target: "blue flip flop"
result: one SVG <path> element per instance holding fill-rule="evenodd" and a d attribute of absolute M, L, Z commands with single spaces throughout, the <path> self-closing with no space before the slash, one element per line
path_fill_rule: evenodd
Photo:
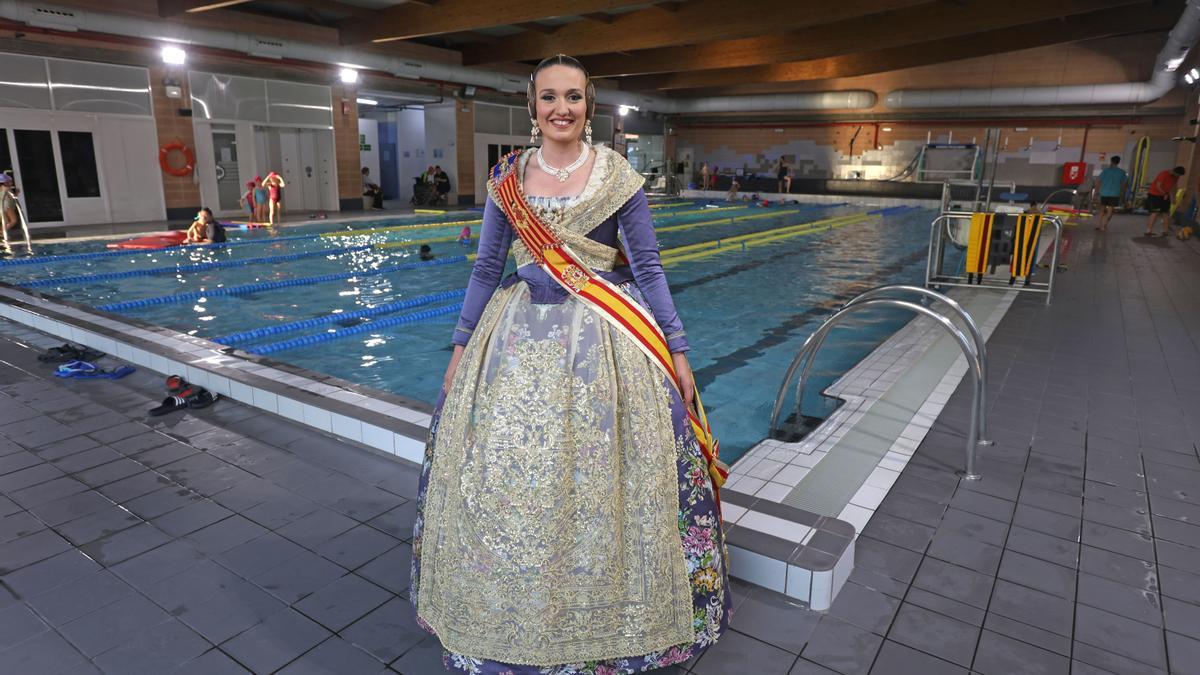
<path fill-rule="evenodd" d="M 120 379 L 136 371 L 133 367 L 126 365 L 111 370 L 102 369 L 91 363 L 80 360 L 74 360 L 59 366 L 55 373 L 57 377 L 76 379 Z"/>

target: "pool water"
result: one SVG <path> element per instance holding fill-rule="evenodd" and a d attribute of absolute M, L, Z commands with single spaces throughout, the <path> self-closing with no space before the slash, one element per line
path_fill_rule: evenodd
<path fill-rule="evenodd" d="M 465 288 L 471 272 L 470 249 L 452 241 L 466 221 L 480 218 L 478 211 L 337 225 L 324 223 L 272 232 L 229 232 L 235 246 L 169 249 L 28 265 L 0 263 L 0 279 L 91 306 L 146 300 L 145 306 L 121 308 L 121 314 L 209 339 L 406 300 L 423 304 L 370 318 L 343 320 L 236 341 L 238 347 L 253 352 L 283 340 L 322 335 L 371 322 L 423 311 L 422 315 L 397 325 L 362 328 L 357 334 L 271 352 L 272 358 L 420 400 L 435 400 L 450 353 L 449 341 L 461 299 L 445 292 Z M 722 458 L 730 463 L 766 435 L 773 402 L 784 370 L 805 339 L 829 313 L 862 290 L 888 283 L 920 283 L 923 279 L 931 210 L 891 209 L 878 215 L 760 245 L 729 245 L 713 256 L 665 263 L 674 298 L 691 342 L 690 362 L 721 445 Z M 663 250 L 877 210 L 868 204 L 704 208 L 704 203 L 687 203 L 654 210 Z M 818 393 L 911 318 L 903 312 L 881 310 L 857 314 L 830 339 L 818 358 L 804 406 L 805 415 L 825 416 L 835 404 Z M 38 255 L 82 254 L 103 250 L 100 243 L 77 243 L 39 246 Z M 378 244 L 430 241 L 436 261 L 420 265 L 415 246 L 379 249 Z M 341 278 L 280 288 L 270 287 L 324 274 Z M 213 290 L 253 284 L 257 289 L 212 296 Z M 142 274 L 148 270 L 198 265 L 192 271 Z M 369 232 L 368 227 L 432 225 L 413 229 Z M 321 236 L 354 228 L 353 236 Z"/>

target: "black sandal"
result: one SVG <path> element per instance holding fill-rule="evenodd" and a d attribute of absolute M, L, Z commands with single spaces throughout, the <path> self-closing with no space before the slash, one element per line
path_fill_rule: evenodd
<path fill-rule="evenodd" d="M 184 398 L 180 396 L 167 396 L 159 406 L 151 409 L 147 412 L 151 416 L 160 416 L 188 407 L 188 401 Z"/>
<path fill-rule="evenodd" d="M 104 353 L 85 347 L 72 345 L 64 342 L 63 346 L 51 348 L 38 356 L 38 361 L 47 362 L 63 363 L 71 361 L 86 361 L 91 362 L 96 360 L 105 356 Z"/>
<path fill-rule="evenodd" d="M 192 387 L 188 393 L 183 395 L 189 407 L 195 409 L 199 409 L 208 407 L 215 403 L 219 396 L 218 394 L 214 394 L 201 387 Z"/>

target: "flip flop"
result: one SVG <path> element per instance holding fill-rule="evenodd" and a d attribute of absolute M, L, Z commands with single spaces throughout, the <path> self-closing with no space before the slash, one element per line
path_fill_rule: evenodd
<path fill-rule="evenodd" d="M 190 393 L 183 395 L 189 407 L 195 409 L 199 409 L 209 407 L 219 398 L 219 394 L 214 394 L 201 387 L 192 387 Z"/>
<path fill-rule="evenodd" d="M 180 396 L 169 396 L 163 399 L 160 405 L 148 411 L 148 414 L 152 416 L 161 416 L 177 410 L 183 409 L 188 407 L 188 403 L 186 399 Z"/>
<path fill-rule="evenodd" d="M 44 362 L 63 362 L 79 360 L 80 361 L 94 361 L 106 355 L 104 353 L 85 347 L 76 346 L 65 342 L 62 346 L 51 348 L 38 356 L 38 360 Z"/>

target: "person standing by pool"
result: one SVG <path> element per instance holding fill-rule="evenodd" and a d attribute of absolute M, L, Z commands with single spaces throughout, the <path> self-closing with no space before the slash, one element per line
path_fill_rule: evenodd
<path fill-rule="evenodd" d="M 273 226 L 279 223 L 282 217 L 282 198 L 281 189 L 287 186 L 280 175 L 274 172 L 270 172 L 264 180 L 262 184 L 266 187 L 268 194 L 268 205 L 269 211 L 268 218 L 268 222 Z"/>
<path fill-rule="evenodd" d="M 700 169 L 700 190 L 707 190 L 709 181 L 709 170 L 707 162 L 702 162 Z"/>
<path fill-rule="evenodd" d="M 788 183 L 788 166 L 783 156 L 780 156 L 776 166 L 777 182 L 777 192 L 781 193 L 785 193 L 785 183 Z"/>
<path fill-rule="evenodd" d="M 529 112 L 542 146 L 509 153 L 491 170 L 478 254 L 453 340 L 455 346 L 431 424 L 418 490 L 410 596 L 421 624 L 438 636 L 448 653 L 443 662 L 454 671 L 492 675 L 634 673 L 687 661 L 715 642 L 727 627 L 731 602 L 716 490 L 727 472 L 712 455 L 713 442 L 689 371 L 687 338 L 673 304 L 659 255 L 642 177 L 614 150 L 588 142 L 596 92 L 579 61 L 561 54 L 537 64 L 528 88 Z M 517 262 L 517 273 L 500 283 L 510 245 Z M 628 260 L 617 249 L 619 232 Z"/>
<path fill-rule="evenodd" d="M 18 193 L 10 176 L 6 173 L 0 173 L 0 215 L 3 219 L 3 227 L 7 230 L 13 230 L 18 228 L 20 223 L 17 206 L 18 202 Z"/>
<path fill-rule="evenodd" d="M 1163 170 L 1155 178 L 1149 187 L 1145 202 L 1145 206 L 1149 212 L 1145 235 L 1147 237 L 1155 236 L 1153 232 L 1155 221 L 1161 217 L 1163 225 L 1163 236 L 1169 236 L 1171 227 L 1170 216 L 1174 191 L 1179 178 L 1185 175 L 1185 169 L 1180 165 L 1171 170 Z"/>
<path fill-rule="evenodd" d="M 267 221 L 269 217 L 269 208 L 268 201 L 269 191 L 264 185 L 262 176 L 256 176 L 254 180 L 256 185 L 254 192 L 255 210 L 254 217 L 254 221 L 258 223 L 263 223 Z"/>
<path fill-rule="evenodd" d="M 255 194 L 256 190 L 256 185 L 254 181 L 249 181 L 245 184 L 247 189 L 240 199 L 240 203 L 247 208 L 248 214 L 248 218 L 251 223 L 255 222 L 256 212 Z"/>
<path fill-rule="evenodd" d="M 1096 230 L 1105 231 L 1115 212 L 1120 203 L 1120 197 L 1124 192 L 1127 182 L 1127 173 L 1118 167 L 1120 160 L 1120 156 L 1113 156 L 1108 167 L 1102 170 L 1099 175 L 1099 196 L 1101 204 L 1101 208 Z"/>

